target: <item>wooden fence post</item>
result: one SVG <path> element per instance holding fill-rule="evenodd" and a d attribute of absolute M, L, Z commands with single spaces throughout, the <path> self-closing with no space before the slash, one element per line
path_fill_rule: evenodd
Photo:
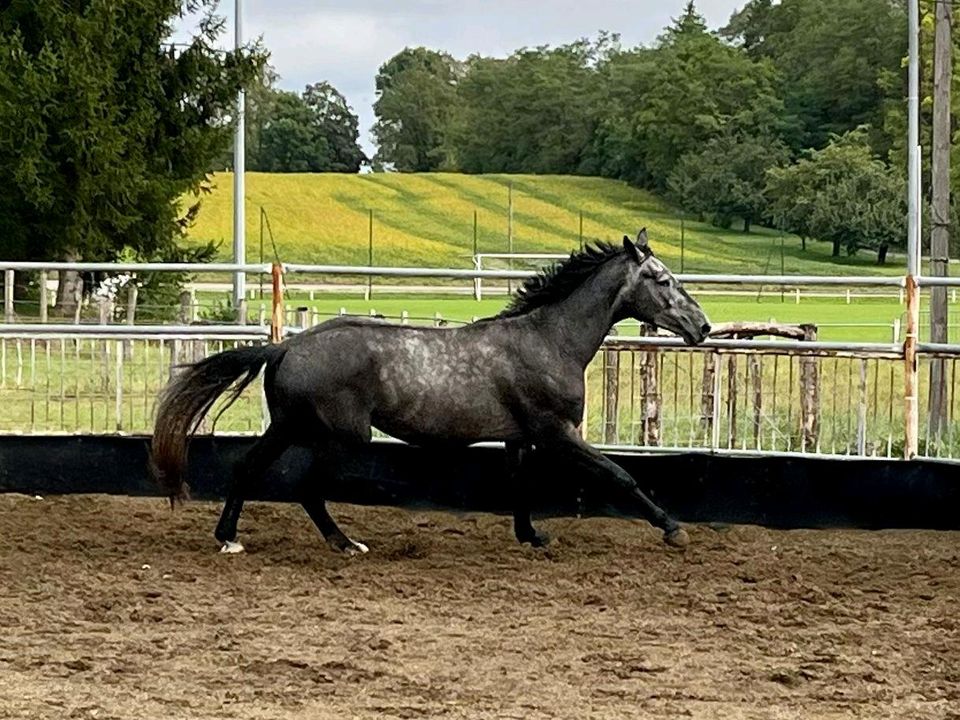
<path fill-rule="evenodd" d="M 284 308 L 283 285 L 282 279 L 283 269 L 279 263 L 274 263 L 271 270 L 272 280 L 272 302 L 271 325 L 271 342 L 278 343 L 283 340 Z"/>
<path fill-rule="evenodd" d="M 9 324 L 14 322 L 14 293 L 15 271 L 11 269 L 7 269 L 4 275 L 4 321 Z"/>
<path fill-rule="evenodd" d="M 641 444 L 649 446 L 661 446 L 661 421 L 659 383 L 659 352 L 655 349 L 644 351 L 642 364 L 643 394 L 643 432 Z M 643 335 L 655 335 L 656 333 L 650 333 L 646 325 L 642 325 L 641 330 Z"/>
<path fill-rule="evenodd" d="M 714 439 L 714 429 L 719 413 L 719 388 L 718 381 L 720 361 L 721 357 L 719 353 L 704 354 L 704 363 L 702 379 L 701 418 L 701 429 L 703 433 L 703 443 L 712 447 L 716 445 Z"/>
<path fill-rule="evenodd" d="M 618 434 L 619 396 L 619 351 L 612 349 L 603 349 L 604 382 L 604 417 L 603 442 L 607 444 L 616 443 Z M 616 335 L 616 328 L 611 328 L 609 335 Z"/>
<path fill-rule="evenodd" d="M 762 369 L 760 356 L 753 354 L 749 356 L 748 363 L 750 378 L 752 387 L 753 423 L 753 445 L 754 449 L 761 450 L 760 444 L 762 425 Z"/>
<path fill-rule="evenodd" d="M 41 270 L 39 274 L 39 296 L 40 300 L 39 305 L 39 319 L 41 323 L 47 323 L 48 319 L 48 292 L 47 288 L 48 276 L 48 272 L 45 270 Z"/>
<path fill-rule="evenodd" d="M 819 385 L 818 358 L 804 356 L 800 357 L 800 393 L 801 451 L 815 450 L 818 446 L 819 436 Z M 800 326 L 804 333 L 803 341 L 815 341 L 817 337 L 817 326 L 810 324 L 804 324 Z"/>

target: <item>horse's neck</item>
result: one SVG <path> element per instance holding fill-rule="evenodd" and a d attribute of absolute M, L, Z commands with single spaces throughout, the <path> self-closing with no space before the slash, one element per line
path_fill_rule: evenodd
<path fill-rule="evenodd" d="M 618 300 L 622 283 L 621 273 L 615 266 L 616 260 L 608 263 L 567 297 L 558 303 L 540 308 L 543 326 L 549 339 L 558 344 L 566 355 L 575 358 L 584 369 L 592 360 L 613 324 L 621 318 Z"/>

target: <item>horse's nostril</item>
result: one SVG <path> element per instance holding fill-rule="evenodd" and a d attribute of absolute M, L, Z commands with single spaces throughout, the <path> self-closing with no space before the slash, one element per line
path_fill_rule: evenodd
<path fill-rule="evenodd" d="M 711 325 L 708 323 L 704 323 L 701 327 L 700 329 L 703 336 L 706 337 L 709 333 L 711 329 Z"/>

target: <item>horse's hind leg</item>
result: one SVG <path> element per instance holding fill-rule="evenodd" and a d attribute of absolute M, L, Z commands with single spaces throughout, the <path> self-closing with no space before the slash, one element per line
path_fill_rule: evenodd
<path fill-rule="evenodd" d="M 507 471 L 510 485 L 513 489 L 513 515 L 515 536 L 520 543 L 529 543 L 534 547 L 541 547 L 547 545 L 550 539 L 545 533 L 539 532 L 533 527 L 531 520 L 533 482 L 529 475 L 531 447 L 512 441 L 506 443 L 507 463 Z"/>
<path fill-rule="evenodd" d="M 316 447 L 313 461 L 305 483 L 301 503 L 308 515 L 320 531 L 332 549 L 347 554 L 362 554 L 368 552 L 367 546 L 348 537 L 339 527 L 329 513 L 324 494 L 327 482 L 330 476 L 329 464 L 331 457 L 323 457 L 332 451 L 330 445 Z"/>
<path fill-rule="evenodd" d="M 253 446 L 235 466 L 233 477 L 215 533 L 215 538 L 223 544 L 220 552 L 241 552 L 244 548 L 236 541 L 238 521 L 245 499 L 254 485 L 261 480 L 270 466 L 290 446 L 289 433 L 279 423 L 273 422 Z"/>

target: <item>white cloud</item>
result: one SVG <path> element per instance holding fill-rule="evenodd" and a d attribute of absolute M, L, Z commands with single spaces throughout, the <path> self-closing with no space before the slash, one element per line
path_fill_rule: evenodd
<path fill-rule="evenodd" d="M 280 87 L 301 91 L 306 84 L 325 79 L 341 90 L 360 117 L 362 143 L 370 154 L 373 150 L 368 131 L 373 124 L 374 78 L 380 65 L 405 47 L 421 45 L 446 51 L 461 59 L 471 54 L 504 55 L 523 46 L 556 45 L 595 35 L 600 29 L 620 34 L 624 45 L 650 44 L 683 9 L 687 0 L 593 0 L 465 0 L 451 2 L 443 0 L 244 0 L 244 29 L 246 38 L 261 37 L 272 54 L 271 62 L 281 75 Z M 696 6 L 711 27 L 720 27 L 745 0 L 700 0 Z M 225 0 L 220 8 L 229 21 L 224 45 L 233 45 L 233 2 Z"/>

